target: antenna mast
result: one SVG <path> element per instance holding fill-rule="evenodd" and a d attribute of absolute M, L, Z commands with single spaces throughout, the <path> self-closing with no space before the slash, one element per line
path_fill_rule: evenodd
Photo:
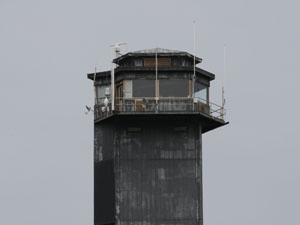
<path fill-rule="evenodd" d="M 226 47 L 224 44 L 224 54 L 223 52 L 224 56 L 223 55 L 224 59 L 224 63 L 223 67 L 224 71 L 224 79 L 222 89 L 222 118 L 224 121 L 224 115 L 225 117 L 224 113 L 225 99 L 225 94 L 224 87 L 226 84 L 225 85 L 226 81 Z"/>
<path fill-rule="evenodd" d="M 155 89 L 156 95 L 155 93 L 156 97 L 156 101 L 157 103 L 158 93 L 158 83 L 157 85 L 158 81 L 158 70 L 157 72 L 158 67 L 157 62 L 158 64 L 157 59 L 157 49 L 155 55 L 156 69 L 155 67 L 156 71 L 156 78 Z"/>
<path fill-rule="evenodd" d="M 96 109 L 98 105 L 97 87 L 96 86 L 96 67 L 95 65 L 94 78 L 94 87 L 95 101 Z"/>
<path fill-rule="evenodd" d="M 193 21 L 194 27 L 194 38 L 193 36 L 194 40 L 194 47 L 193 45 L 194 49 L 194 63 L 193 61 L 194 67 L 193 77 L 192 82 L 193 80 L 192 85 L 192 95 L 193 99 L 195 97 L 194 93 L 195 77 L 195 71 L 196 69 L 195 62 L 196 46 L 196 31 L 195 20 Z"/>

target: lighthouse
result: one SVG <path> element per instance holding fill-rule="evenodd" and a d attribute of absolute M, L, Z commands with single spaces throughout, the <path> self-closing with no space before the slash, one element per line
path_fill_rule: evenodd
<path fill-rule="evenodd" d="M 94 225 L 108 224 L 125 225 L 203 225 L 202 156 L 202 135 L 219 127 L 226 125 L 224 105 L 218 106 L 210 101 L 210 82 L 215 79 L 215 75 L 196 66 L 202 59 L 184 51 L 157 48 L 131 52 L 122 55 L 118 53 L 110 70 L 87 74 L 88 78 L 94 81 L 95 91 L 94 122 Z"/>

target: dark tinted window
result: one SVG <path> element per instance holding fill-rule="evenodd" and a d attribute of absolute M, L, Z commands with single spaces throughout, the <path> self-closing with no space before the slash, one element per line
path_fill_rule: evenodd
<path fill-rule="evenodd" d="M 188 97 L 189 95 L 189 80 L 159 80 L 159 96 L 162 97 Z"/>
<path fill-rule="evenodd" d="M 155 97 L 155 80 L 134 80 L 132 81 L 133 91 L 133 97 Z"/>

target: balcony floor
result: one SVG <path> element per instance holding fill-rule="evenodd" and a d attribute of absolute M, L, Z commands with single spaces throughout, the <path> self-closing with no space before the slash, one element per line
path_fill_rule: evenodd
<path fill-rule="evenodd" d="M 188 120 L 192 120 L 196 122 L 200 122 L 202 126 L 202 133 L 204 133 L 225 125 L 229 123 L 221 119 L 199 112 L 112 112 L 106 114 L 106 116 L 95 118 L 94 123 L 104 123 L 106 124 L 111 123 L 116 124 L 114 123 L 119 123 L 123 121 L 133 121 L 138 122 L 153 120 L 157 121 L 158 120 L 170 121 L 170 122 L 174 121 L 183 120 L 183 121 Z"/>

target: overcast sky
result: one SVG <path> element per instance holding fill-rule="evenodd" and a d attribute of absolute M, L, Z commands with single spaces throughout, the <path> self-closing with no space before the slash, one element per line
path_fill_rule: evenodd
<path fill-rule="evenodd" d="M 173 0 L 149 1 L 134 0 L 120 1 L 64 1 L 0 0 L 0 193 L 0 225 L 74 225 L 93 224 L 93 116 L 84 114 L 85 105 L 93 105 L 93 84 L 85 76 L 97 66 L 98 71 L 109 70 L 111 53 L 109 45 L 118 42 L 128 42 L 127 46 L 121 48 L 123 52 L 158 47 L 193 52 L 193 20 L 197 21 L 197 42 L 196 55 L 204 59 L 200 67 L 216 74 L 210 93 L 213 102 L 220 104 L 223 79 L 223 45 L 227 46 L 226 102 L 228 126 L 209 132 L 203 136 L 204 184 L 204 225 L 268 225 L 299 224 L 300 180 L 299 114 L 300 52 L 300 3 L 296 0 L 278 0 L 177 1 Z"/>

